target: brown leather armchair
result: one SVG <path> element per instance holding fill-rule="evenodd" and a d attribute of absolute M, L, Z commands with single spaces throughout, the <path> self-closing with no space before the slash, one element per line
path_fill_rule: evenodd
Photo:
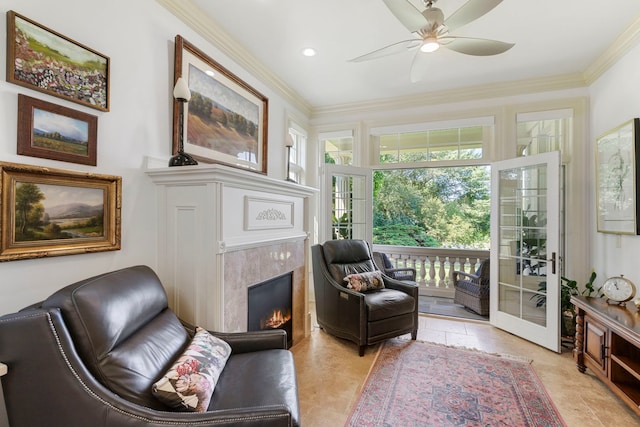
<path fill-rule="evenodd" d="M 490 261 L 487 259 L 482 261 L 478 269 L 475 274 L 455 271 L 453 275 L 454 297 L 454 302 L 462 305 L 482 316 L 488 316 L 490 311 L 489 304 L 490 282 Z"/>
<path fill-rule="evenodd" d="M 399 281 L 383 275 L 384 289 L 358 292 L 345 286 L 344 278 L 349 274 L 376 271 L 368 242 L 361 240 L 333 240 L 312 247 L 313 272 L 317 320 L 320 327 L 332 335 L 355 342 L 359 347 L 359 354 L 363 357 L 366 346 L 400 335 L 411 333 L 411 339 L 416 340 L 418 325 L 418 285 Z"/>
<path fill-rule="evenodd" d="M 9 423 L 13 427 L 49 426 L 53 427 L 222 426 L 300 426 L 295 368 L 292 355 L 286 348 L 286 333 L 281 330 L 216 335 L 230 344 L 232 352 L 221 374 L 206 412 L 176 412 L 155 399 L 151 392 L 152 384 L 163 375 L 190 342 L 194 332 L 189 325 L 184 325 L 168 307 L 165 291 L 155 273 L 146 266 L 135 266 L 90 278 L 61 289 L 43 302 L 18 312 L 0 317 L 0 360 L 8 366 L 8 373 L 1 377 Z"/>

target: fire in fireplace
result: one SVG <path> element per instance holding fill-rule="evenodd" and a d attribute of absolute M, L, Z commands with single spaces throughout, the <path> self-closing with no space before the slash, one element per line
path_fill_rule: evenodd
<path fill-rule="evenodd" d="M 287 333 L 287 339 L 290 346 L 292 338 L 292 271 L 252 286 L 248 287 L 248 331 L 253 331 L 273 329 L 284 329 Z"/>

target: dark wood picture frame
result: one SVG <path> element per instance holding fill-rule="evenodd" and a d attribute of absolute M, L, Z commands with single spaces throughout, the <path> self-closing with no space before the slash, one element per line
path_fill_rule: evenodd
<path fill-rule="evenodd" d="M 21 94 L 18 94 L 18 129 L 17 154 L 62 161 L 96 166 L 97 160 L 97 131 L 98 117 Z"/>
<path fill-rule="evenodd" d="M 596 187 L 597 231 L 604 233 L 640 235 L 640 223 L 638 219 L 640 212 L 640 200 L 637 193 L 637 186 L 640 179 L 640 166 L 639 162 L 640 150 L 640 118 L 634 118 L 596 138 Z"/>
<path fill-rule="evenodd" d="M 63 35 L 13 11 L 7 11 L 7 47 L 6 78 L 8 82 L 16 84 L 103 111 L 109 111 L 109 80 L 110 58 Z"/>
<path fill-rule="evenodd" d="M 185 105 L 183 129 L 184 135 L 184 151 L 203 163 L 219 163 L 267 174 L 268 99 L 266 97 L 179 35 L 175 39 L 174 85 L 181 76 L 187 81 L 192 95 L 190 101 Z M 179 102 L 174 99 L 173 112 L 173 154 L 178 153 L 180 125 Z"/>
<path fill-rule="evenodd" d="M 118 176 L 104 175 L 10 163 L 0 162 L 0 261 L 6 261 L 116 250 L 121 249 L 121 215 L 122 179 Z"/>

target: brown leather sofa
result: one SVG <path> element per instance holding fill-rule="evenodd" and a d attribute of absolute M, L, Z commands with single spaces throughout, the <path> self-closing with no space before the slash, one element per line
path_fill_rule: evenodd
<path fill-rule="evenodd" d="M 372 257 L 371 249 L 365 240 L 330 240 L 321 245 L 312 246 L 312 258 L 317 321 L 321 328 L 332 335 L 355 342 L 359 347 L 359 355 L 363 357 L 366 346 L 391 338 L 410 333 L 412 339 L 416 340 L 418 325 L 418 286 L 414 283 L 401 282 L 383 274 L 384 289 L 358 292 L 345 286 L 344 278 L 349 274 L 376 271 L 377 269 Z"/>
<path fill-rule="evenodd" d="M 42 302 L 19 312 L 0 317 L 0 361 L 8 365 L 8 373 L 1 378 L 9 422 L 11 427 L 208 426 L 300 426 L 296 373 L 291 352 L 286 349 L 286 333 L 281 330 L 228 334 L 214 334 L 230 344 L 232 351 L 216 385 L 207 412 L 178 412 L 165 406 L 151 394 L 152 384 L 160 378 L 189 344 L 195 330 L 180 321 L 168 307 L 166 294 L 158 278 L 149 267 L 134 266 L 87 279 L 63 288 Z"/>

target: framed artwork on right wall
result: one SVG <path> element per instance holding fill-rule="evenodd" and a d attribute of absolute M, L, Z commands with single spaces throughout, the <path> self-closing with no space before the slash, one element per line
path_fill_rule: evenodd
<path fill-rule="evenodd" d="M 639 201 L 636 193 L 639 169 L 638 164 L 638 157 L 640 146 L 640 118 L 635 118 L 596 138 L 596 196 L 597 218 L 597 231 L 605 233 L 639 235 L 638 224 Z"/>

